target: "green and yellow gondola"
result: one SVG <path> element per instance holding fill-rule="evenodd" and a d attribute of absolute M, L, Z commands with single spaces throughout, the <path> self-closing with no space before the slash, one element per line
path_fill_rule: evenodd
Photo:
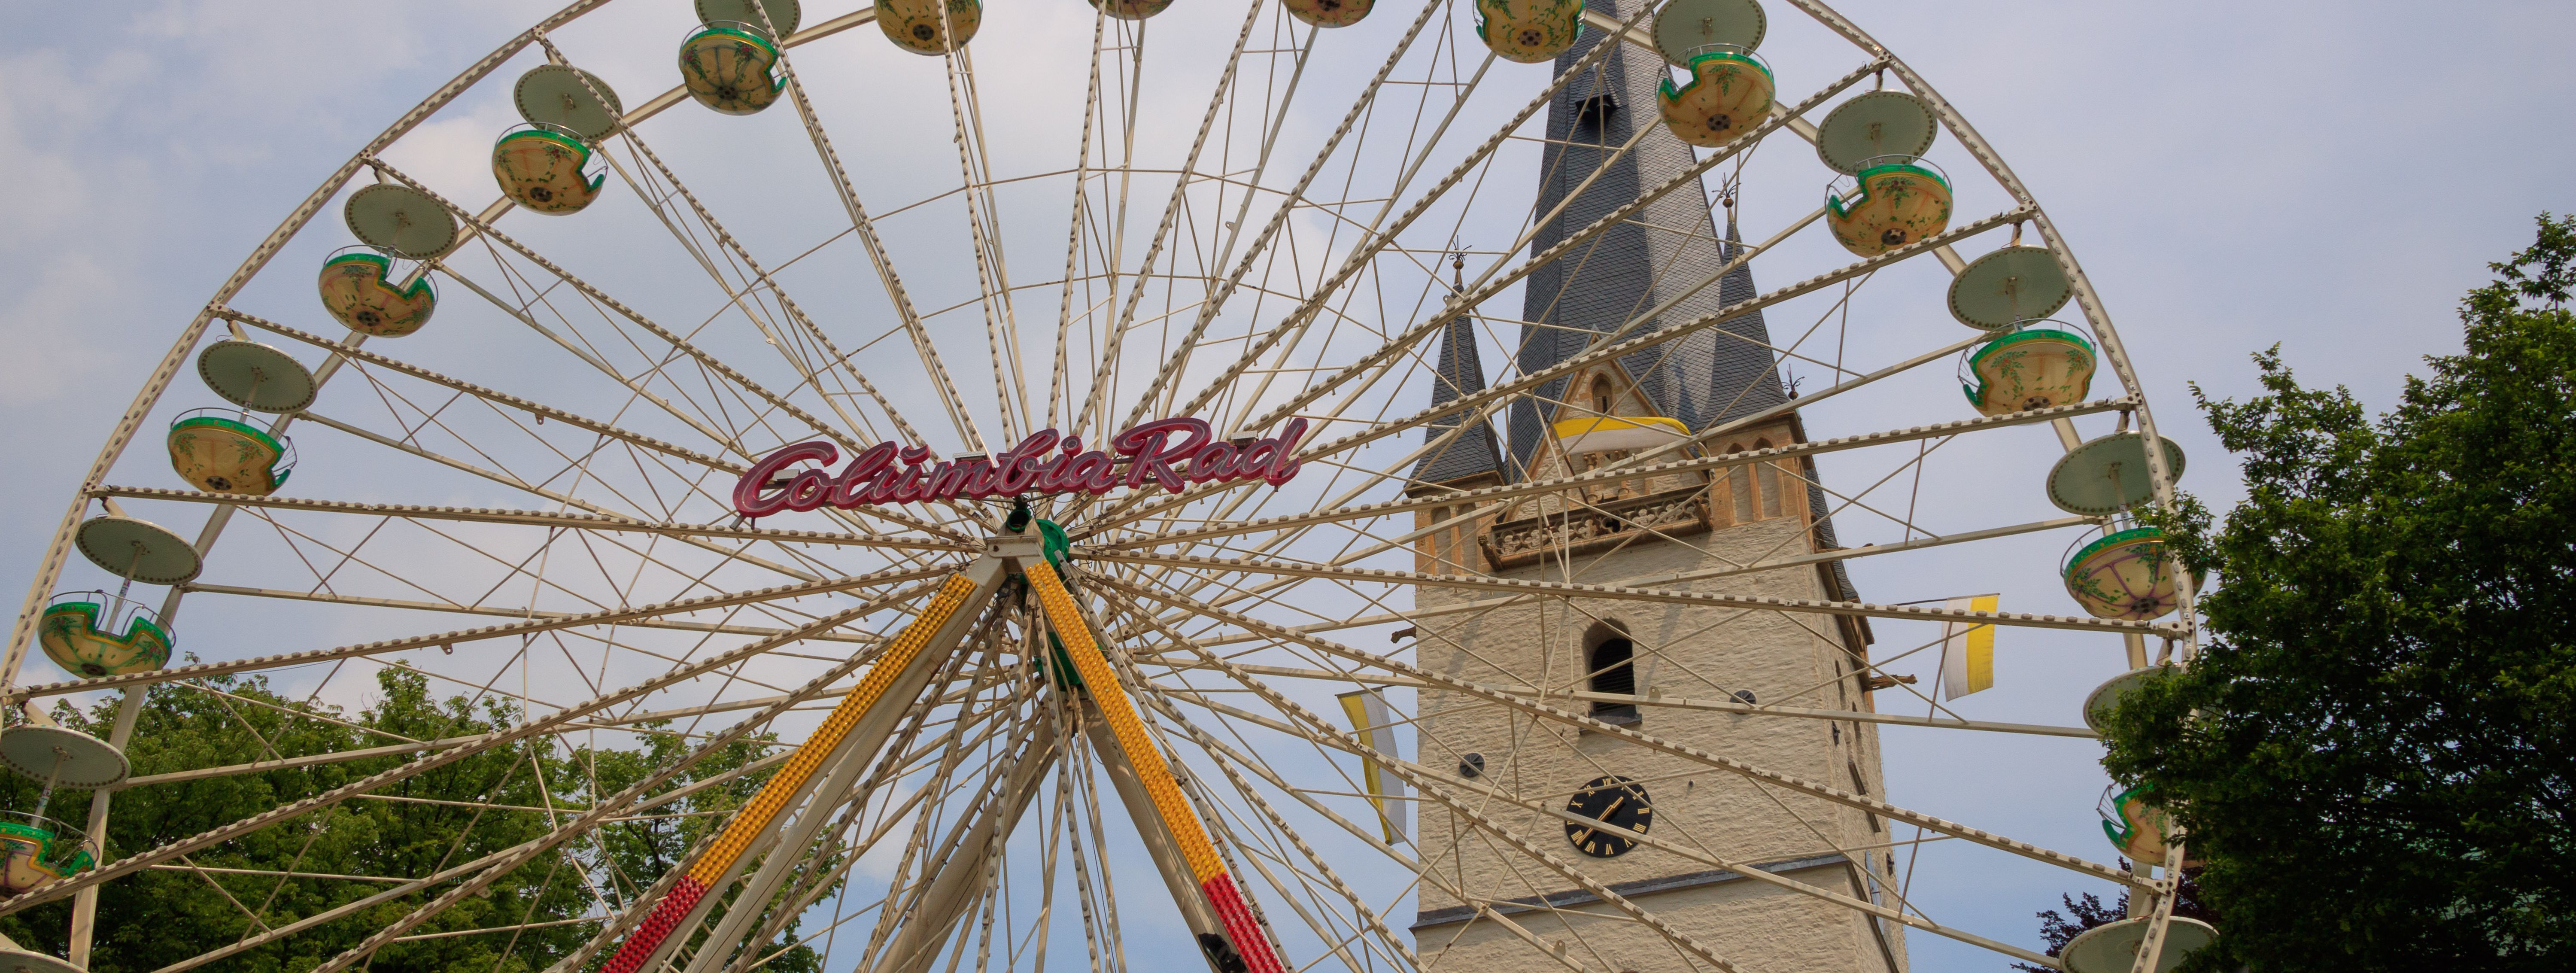
<path fill-rule="evenodd" d="M 1963 353 L 1959 371 L 1962 391 L 1981 415 L 1994 416 L 2082 402 L 2099 363 L 2093 343 L 2076 328 L 2052 321 L 2023 322 Z"/>
<path fill-rule="evenodd" d="M 888 39 L 901 49 L 927 56 L 941 55 L 954 48 L 962 48 L 975 37 L 980 27 L 981 7 L 979 0 L 875 0 L 876 22 Z"/>
<path fill-rule="evenodd" d="M 336 252 L 325 261 L 318 278 L 318 292 L 326 311 L 343 326 L 374 337 L 400 337 L 416 332 L 428 322 L 437 304 L 437 295 L 426 273 L 400 288 L 392 283 L 392 259 L 369 248 L 353 247 Z"/>
<path fill-rule="evenodd" d="M 1870 160 L 1853 174 L 1836 180 L 1828 190 L 1826 222 L 1838 243 L 1857 256 L 1875 256 L 1945 231 L 1952 212 L 1952 191 L 1946 176 L 1925 159 L 1909 156 L 1884 156 Z"/>
<path fill-rule="evenodd" d="M 1373 0 L 1282 0 L 1283 4 L 1296 19 L 1311 26 L 1322 28 L 1335 28 L 1353 25 L 1364 19 L 1373 9 Z"/>
<path fill-rule="evenodd" d="M 1580 36 L 1583 0 L 1476 0 L 1477 34 L 1498 57 L 1518 63 L 1540 63 L 1553 59 L 1571 47 Z"/>
<path fill-rule="evenodd" d="M 2097 809 L 2106 838 L 2120 853 L 2139 866 L 2162 866 L 2168 852 L 2167 840 L 2172 828 L 2171 818 L 2165 810 L 2148 803 L 2147 796 L 2153 792 L 2152 785 L 2142 784 L 2124 789 L 2115 784 L 2106 789 Z M 2198 863 L 2187 859 L 2186 866 Z"/>
<path fill-rule="evenodd" d="M 1769 66 L 1750 51 L 1734 45 L 1707 45 L 1694 52 L 1683 67 L 1692 77 L 1677 88 L 1669 77 L 1661 83 L 1659 103 L 1665 124 L 1682 142 L 1703 147 L 1725 146 L 1769 114 L 1777 88 Z"/>
<path fill-rule="evenodd" d="M 93 843 L 75 827 L 41 816 L 0 811 L 0 894 L 16 895 L 54 881 L 90 870 L 97 862 Z"/>
<path fill-rule="evenodd" d="M 53 598 L 40 617 L 37 640 L 48 657 L 65 670 L 87 679 L 152 671 L 162 668 L 171 656 L 174 639 L 148 608 L 104 591 L 70 592 Z"/>
<path fill-rule="evenodd" d="M 1094 6 L 1111 18 L 1132 21 L 1142 21 L 1160 13 L 1171 5 L 1172 0 L 1092 0 Z"/>
<path fill-rule="evenodd" d="M 778 69 L 781 54 L 775 42 L 759 27 L 739 22 L 719 22 L 702 25 L 683 41 L 677 61 L 688 96 L 712 110 L 731 115 L 752 115 L 772 106 L 784 91 L 786 82 Z"/>
<path fill-rule="evenodd" d="M 236 413 L 219 409 L 197 409 L 184 414 L 170 427 L 167 442 L 174 470 L 191 485 L 203 491 L 264 496 L 274 492 L 287 480 L 295 461 L 291 441 L 255 427 L 234 417 Z"/>
<path fill-rule="evenodd" d="M 514 127 L 497 139 L 491 157 L 492 171 L 503 193 L 524 210 L 546 215 L 567 215 L 584 209 L 600 196 L 606 171 L 589 172 L 593 150 L 574 134 L 554 126 L 530 123 Z"/>
<path fill-rule="evenodd" d="M 116 747 L 82 733 L 59 727 L 21 722 L 0 731 L 0 766 L 42 782 L 32 811 L 0 812 L 0 895 L 14 895 L 88 870 L 97 863 L 97 847 L 81 830 L 45 816 L 58 788 L 93 790 L 121 783 L 130 775 L 131 764 Z"/>
<path fill-rule="evenodd" d="M 2173 562 L 2162 531 L 2155 527 L 2135 527 L 2107 532 L 2079 548 L 2066 562 L 2063 576 L 2067 592 L 2093 617 L 2146 622 L 2163 616 L 2178 608 L 2178 592 Z"/>

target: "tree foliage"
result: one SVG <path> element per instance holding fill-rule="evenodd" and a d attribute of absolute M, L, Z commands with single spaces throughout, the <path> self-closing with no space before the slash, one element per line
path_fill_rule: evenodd
<path fill-rule="evenodd" d="M 2464 353 L 2428 359 L 2430 376 L 2409 379 L 2397 408 L 2373 421 L 2349 392 L 2300 386 L 2276 349 L 2255 356 L 2265 393 L 2242 401 L 2199 399 L 2213 429 L 2242 463 L 2248 498 L 2214 527 L 2193 510 L 2167 520 L 2186 562 L 2214 570 L 2218 584 L 2201 601 L 2206 647 L 2190 670 L 2151 683 L 2116 713 L 2106 739 L 2113 776 L 2153 784 L 2188 833 L 2210 902 L 2228 917 L 2219 957 L 2261 970 L 2567 969 L 2576 966 L 2576 649 L 2566 626 L 2576 607 L 2576 320 L 2566 306 L 2576 264 L 2576 220 L 2542 216 L 2535 245 L 2492 267 L 2498 278 L 2463 299 Z"/>
<path fill-rule="evenodd" d="M 103 884 L 90 969 L 98 973 L 152 970 L 393 889 L 401 883 L 312 876 L 382 876 L 410 879 L 450 870 L 541 836 L 600 797 L 617 793 L 696 748 L 701 741 L 646 723 L 642 743 L 617 733 L 618 747 L 566 747 L 535 742 L 496 748 L 190 855 L 158 868 Z M 598 930 L 588 919 L 626 905 L 756 790 L 765 773 L 738 774 L 553 849 L 415 928 L 378 952 L 366 968 L 376 971 L 535 971 L 566 955 Z M 507 728 L 522 717 L 500 702 L 437 697 L 420 672 L 395 667 L 380 674 L 377 699 L 355 714 L 279 694 L 262 678 L 219 678 L 154 687 L 126 747 L 135 777 L 461 737 Z M 417 751 L 135 787 L 114 794 L 105 860 L 147 850 L 383 772 L 417 756 Z M 317 967 L 479 869 L 202 967 L 230 971 L 298 971 Z M 0 918 L 0 931 L 30 949 L 65 954 L 70 907 L 68 897 Z M 769 753 L 769 738 L 758 736 L 721 747 L 662 789 L 666 792 L 715 779 Z M 85 712 L 61 705 L 53 715 L 62 725 L 106 739 L 118 705 L 113 696 Z M 35 803 L 37 782 L 0 774 L 0 806 L 24 810 Z M 77 828 L 90 802 L 86 792 L 58 791 L 50 814 Z M 817 968 L 812 952 L 799 947 L 774 965 L 787 971 Z"/>

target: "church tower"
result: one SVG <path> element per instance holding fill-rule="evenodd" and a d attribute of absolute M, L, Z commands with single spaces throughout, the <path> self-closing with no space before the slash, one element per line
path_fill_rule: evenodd
<path fill-rule="evenodd" d="M 1677 702 L 1771 703 L 1808 709 L 1870 709 L 1861 665 L 1871 636 L 1864 620 L 1605 599 L 1521 599 L 1421 586 L 1415 648 L 1420 665 L 1463 679 L 1543 694 L 1551 704 L 1756 765 L 1872 795 L 1884 793 L 1874 724 L 1749 715 Z M 1515 499 L 1486 510 L 1440 506 L 1417 514 L 1417 530 L 1461 519 L 1416 541 L 1418 571 L 1835 601 L 1856 597 L 1838 562 L 1740 571 L 1837 547 L 1813 464 L 1795 459 L 1617 481 Z M 1836 893 L 1893 904 L 1879 889 L 1894 880 L 1887 823 L 1856 810 L 1760 789 L 1741 777 L 1589 732 L 1428 689 L 1419 694 L 1419 759 L 1520 799 L 1602 817 L 1625 796 L 1652 809 L 1649 835 Z M 1776 447 L 1805 440 L 1758 312 L 1551 382 L 1510 407 L 1501 435 L 1472 410 L 1434 422 L 1408 492 L 1422 498 L 1595 470 L 1634 454 L 1636 438 L 1741 426 L 1667 459 Z M 1425 880 L 1412 930 L 1425 967 L 1479 973 L 1537 968 L 1541 945 L 1576 968 L 1629 973 L 1706 969 L 1651 930 L 1433 801 L 1416 810 Z M 1482 795 L 1478 810 L 1750 971 L 1900 973 L 1907 967 L 1899 926 L 1663 850 L 1568 826 L 1565 821 Z M 1679 191 L 1528 278 L 1516 359 L 1523 374 L 1553 366 L 1623 328 L 1636 335 L 1693 319 L 1757 294 L 1749 267 L 1726 268 L 1743 251 L 1730 216 L 1722 230 L 1703 194 Z M 1662 129 L 1655 99 L 1666 69 L 1657 53 L 1624 44 L 1562 89 L 1550 108 L 1535 211 L 1544 215 L 1582 190 L 1532 241 L 1534 253 L 1692 165 L 1692 149 Z M 1486 386 L 1473 334 L 1463 317 L 1443 333 L 1433 406 Z M 1556 64 L 1561 73 L 1607 37 L 1590 29 Z M 1646 0 L 1590 0 L 1593 11 L 1624 19 Z M 1634 149 L 1594 174 L 1642 126 L 1654 127 Z"/>

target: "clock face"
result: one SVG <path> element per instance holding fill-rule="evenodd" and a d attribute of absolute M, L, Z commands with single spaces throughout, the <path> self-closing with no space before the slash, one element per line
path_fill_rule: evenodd
<path fill-rule="evenodd" d="M 1629 833 L 1645 834 L 1652 824 L 1652 811 L 1646 789 L 1622 776 L 1608 775 L 1590 781 L 1568 801 L 1567 809 L 1570 813 L 1602 821 L 1612 826 L 1607 828 L 1568 822 L 1566 828 L 1568 839 L 1578 850 L 1596 857 L 1614 857 L 1629 851 L 1637 842 Z"/>

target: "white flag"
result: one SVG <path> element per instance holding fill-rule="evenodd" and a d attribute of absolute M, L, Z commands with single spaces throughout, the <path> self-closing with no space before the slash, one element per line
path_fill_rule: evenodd
<path fill-rule="evenodd" d="M 1954 699 L 1990 688 L 1993 684 L 1993 657 L 1994 629 L 1992 625 L 1949 622 L 1945 624 L 1942 679 L 1944 699 Z M 1944 606 L 1950 610 L 1997 611 L 2000 596 L 1990 594 L 1949 599 Z"/>

